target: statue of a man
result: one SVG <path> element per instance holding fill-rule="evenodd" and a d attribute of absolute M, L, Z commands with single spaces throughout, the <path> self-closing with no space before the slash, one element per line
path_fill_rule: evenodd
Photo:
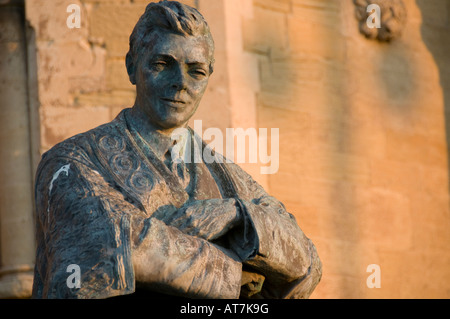
<path fill-rule="evenodd" d="M 156 297 L 161 296 L 177 296 L 195 298 L 307 298 L 319 282 L 321 275 L 321 264 L 314 246 L 298 226 L 294 218 L 277 199 L 271 196 L 237 165 L 223 161 L 221 155 L 208 151 L 216 157 L 216 161 L 193 161 L 194 154 L 204 154 L 208 147 L 187 125 L 199 104 L 213 70 L 214 44 L 207 23 L 197 10 L 174 1 L 149 4 L 130 37 L 130 49 L 125 60 L 130 80 L 136 87 L 137 97 L 133 107 L 124 110 L 111 122 L 63 141 L 43 155 L 35 179 L 37 249 L 33 298 L 105 298 L 124 295 Z M 186 133 L 176 140 L 171 137 L 174 130 L 184 128 Z M 79 269 L 79 277 L 70 272 Z"/>

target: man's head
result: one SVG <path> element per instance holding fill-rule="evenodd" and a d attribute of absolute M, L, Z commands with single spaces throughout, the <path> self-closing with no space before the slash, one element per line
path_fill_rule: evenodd
<path fill-rule="evenodd" d="M 214 64 L 214 42 L 208 25 L 205 19 L 196 9 L 180 3 L 176 1 L 161 1 L 158 3 L 150 3 L 146 8 L 145 12 L 140 18 L 134 28 L 129 40 L 129 51 L 127 55 L 127 63 L 134 63 L 144 51 L 148 50 L 152 42 L 152 34 L 161 30 L 169 31 L 186 36 L 204 36 L 210 48 L 210 73 L 212 73 Z"/>
<path fill-rule="evenodd" d="M 200 13 L 195 9 L 174 1 L 164 1 L 157 3 L 150 3 L 136 25 L 130 37 L 130 49 L 126 58 L 127 69 L 131 82 L 136 85 L 137 94 L 136 105 L 149 119 L 154 126 L 161 129 L 171 129 L 184 125 L 196 111 L 207 85 L 209 77 L 213 70 L 214 58 L 214 43 L 208 25 Z"/>

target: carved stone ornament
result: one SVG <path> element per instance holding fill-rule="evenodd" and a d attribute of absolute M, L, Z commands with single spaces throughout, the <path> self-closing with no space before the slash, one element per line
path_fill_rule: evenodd
<path fill-rule="evenodd" d="M 407 13 L 403 0 L 354 0 L 356 7 L 356 18 L 358 19 L 360 32 L 368 38 L 372 39 L 376 39 L 383 42 L 388 42 L 396 38 L 400 37 L 406 21 Z M 376 10 L 372 10 L 368 9 L 370 5 L 378 5 L 379 9 L 378 18 Z M 376 19 L 379 19 L 379 24 L 375 26 Z M 373 16 L 373 20 L 368 18 Z"/>

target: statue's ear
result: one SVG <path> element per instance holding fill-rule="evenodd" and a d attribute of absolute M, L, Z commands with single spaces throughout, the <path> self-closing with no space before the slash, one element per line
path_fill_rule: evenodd
<path fill-rule="evenodd" d="M 129 77 L 130 82 L 134 85 L 136 84 L 136 67 L 134 61 L 129 51 L 126 56 L 126 66 Z"/>

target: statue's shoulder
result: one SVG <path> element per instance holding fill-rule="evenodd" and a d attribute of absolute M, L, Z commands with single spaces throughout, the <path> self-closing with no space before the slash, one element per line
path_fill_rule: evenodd
<path fill-rule="evenodd" d="M 73 136 L 55 145 L 43 154 L 40 163 L 40 167 L 44 166 L 47 162 L 56 161 L 62 159 L 77 161 L 90 166 L 92 165 L 92 161 L 97 149 L 104 143 L 112 143 L 111 141 L 123 140 L 123 135 L 120 133 L 125 130 L 124 111 L 122 111 L 115 119 L 110 122 L 103 124 L 85 132 Z"/>

